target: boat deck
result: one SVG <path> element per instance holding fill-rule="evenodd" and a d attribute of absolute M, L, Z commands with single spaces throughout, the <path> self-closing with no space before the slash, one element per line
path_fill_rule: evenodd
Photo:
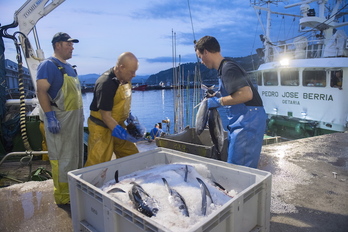
<path fill-rule="evenodd" d="M 348 133 L 337 133 L 332 134 L 272 144 L 263 146 L 259 169 L 272 172 L 272 194 L 270 232 L 284 231 L 289 232 L 307 231 L 312 232 L 325 231 L 346 232 L 348 227 Z M 29 182 L 16 184 L 0 189 L 0 231 L 61 231 L 72 231 L 72 224 L 70 212 L 70 206 L 64 207 L 56 207 L 53 198 L 53 185 L 52 180 L 38 182 Z M 18 179 L 28 174 L 28 167 L 19 167 L 18 162 L 6 162 L 0 168 L 0 173 L 7 172 L 8 176 Z M 138 144 L 140 151 L 150 150 L 156 147 L 155 143 L 145 141 Z M 33 170 L 41 166 L 50 169 L 48 161 L 37 161 L 33 162 Z"/>

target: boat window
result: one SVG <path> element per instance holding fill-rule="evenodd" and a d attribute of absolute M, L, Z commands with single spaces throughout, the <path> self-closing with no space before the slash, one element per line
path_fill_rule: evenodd
<path fill-rule="evenodd" d="M 257 74 L 257 84 L 261 86 L 262 84 L 262 73 L 260 72 L 255 73 Z"/>
<path fill-rule="evenodd" d="M 253 84 L 257 84 L 258 86 L 262 85 L 262 73 L 260 72 L 251 72 L 253 73 L 249 73 L 248 76 L 251 81 Z"/>
<path fill-rule="evenodd" d="M 280 74 L 281 84 L 283 86 L 298 86 L 299 84 L 299 73 L 297 69 L 295 70 L 283 69 L 285 70 L 281 70 Z"/>
<path fill-rule="evenodd" d="M 275 71 L 271 71 L 273 72 L 264 72 L 263 75 L 264 81 L 264 85 L 269 86 L 277 86 L 278 84 L 277 72 Z"/>
<path fill-rule="evenodd" d="M 325 87 L 326 85 L 326 71 L 324 70 L 307 70 L 303 71 L 303 86 L 314 87 Z"/>
<path fill-rule="evenodd" d="M 334 88 L 342 88 L 343 80 L 343 71 L 341 70 L 334 70 L 336 71 L 331 71 L 330 74 L 330 86 Z"/>

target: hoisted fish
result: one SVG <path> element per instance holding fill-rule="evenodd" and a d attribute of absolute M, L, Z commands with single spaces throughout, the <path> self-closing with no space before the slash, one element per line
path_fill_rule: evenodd
<path fill-rule="evenodd" d="M 209 112 L 207 104 L 207 100 L 205 97 L 200 104 L 200 106 L 197 112 L 196 117 L 196 123 L 195 128 L 197 135 L 199 135 L 203 132 L 206 127 L 208 119 L 208 114 Z"/>
<path fill-rule="evenodd" d="M 189 214 L 187 206 L 184 199 L 175 189 L 171 188 L 170 187 L 168 183 L 165 178 L 162 178 L 163 182 L 167 189 L 170 194 L 169 198 L 169 202 L 174 206 L 178 208 L 179 208 L 180 211 L 184 216 L 189 217 Z"/>
<path fill-rule="evenodd" d="M 196 178 L 200 185 L 200 187 L 202 195 L 202 205 L 201 209 L 202 213 L 205 217 L 206 214 L 207 208 L 207 195 L 210 199 L 212 204 L 213 202 L 213 200 L 211 196 L 210 192 L 205 184 L 201 179 L 197 177 L 198 178 Z"/>
<path fill-rule="evenodd" d="M 198 110 L 196 116 L 196 123 L 195 127 L 197 135 L 199 135 L 203 132 L 206 127 L 208 121 L 208 117 L 209 111 L 207 103 L 207 98 L 214 96 L 214 91 L 212 90 L 214 87 L 215 86 L 208 87 L 202 84 L 201 87 L 202 89 L 206 91 L 206 95 L 202 101 L 201 102 Z"/>
<path fill-rule="evenodd" d="M 157 213 L 159 209 L 158 203 L 155 199 L 151 198 L 147 192 L 138 184 L 134 182 L 130 183 L 133 184 L 131 191 L 129 191 L 129 196 L 131 200 L 134 204 L 136 209 L 143 214 L 149 217 L 156 216 Z"/>
<path fill-rule="evenodd" d="M 219 113 L 217 109 L 213 109 L 209 110 L 208 108 L 207 99 L 211 97 L 215 96 L 220 93 L 213 91 L 214 86 L 208 88 L 208 87 L 202 84 L 202 89 L 206 90 L 206 95 L 200 104 L 200 106 L 196 115 L 196 132 L 198 136 L 203 132 L 206 127 L 207 122 L 208 124 L 209 130 L 212 141 L 216 150 L 216 158 L 221 161 L 221 153 L 223 148 L 224 142 L 224 131 L 222 121 Z"/>
<path fill-rule="evenodd" d="M 217 153 L 216 154 L 216 158 L 219 160 L 221 160 L 221 153 L 223 148 L 224 142 L 224 131 L 222 121 L 219 113 L 217 109 L 211 109 L 213 110 L 209 110 L 208 121 L 209 130 L 211 138 Z"/>

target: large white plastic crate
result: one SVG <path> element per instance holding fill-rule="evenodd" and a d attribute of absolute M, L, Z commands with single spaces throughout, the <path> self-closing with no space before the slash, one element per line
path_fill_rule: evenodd
<path fill-rule="evenodd" d="M 186 127 L 184 131 L 173 135 L 166 135 L 163 137 L 156 137 L 156 144 L 158 147 L 162 147 L 180 151 L 197 155 L 210 158 L 217 158 L 216 154 L 217 152 L 212 141 L 209 129 L 204 129 L 202 133 L 198 135 L 195 128 Z M 224 134 L 224 138 L 225 138 L 223 146 L 221 153 L 221 160 L 227 161 L 227 154 L 228 142 L 227 140 L 228 134 L 225 130 Z"/>
<path fill-rule="evenodd" d="M 72 219 L 74 231 L 101 231 L 133 232 L 142 231 L 151 232 L 172 231 L 129 206 L 117 200 L 93 185 L 100 175 L 106 169 L 104 183 L 114 178 L 114 174 L 116 170 L 125 175 L 156 165 L 176 163 L 178 162 L 197 163 L 206 165 L 210 171 L 213 179 L 229 190 L 233 189 L 239 193 L 219 209 L 208 215 L 205 220 L 190 229 L 190 231 L 242 232 L 255 231 L 269 231 L 270 215 L 271 189 L 271 174 L 265 171 L 229 164 L 225 162 L 164 148 L 157 148 L 154 150 L 148 151 L 96 165 L 68 172 L 69 179 L 70 199 Z"/>

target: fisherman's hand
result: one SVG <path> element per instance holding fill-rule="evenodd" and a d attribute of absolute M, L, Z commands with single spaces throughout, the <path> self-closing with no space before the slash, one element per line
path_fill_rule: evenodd
<path fill-rule="evenodd" d="M 128 125 L 127 127 L 127 131 L 134 137 L 138 139 L 142 139 L 145 136 L 146 132 L 146 128 L 140 124 L 140 123 L 137 117 L 132 115 L 133 114 L 129 113 L 129 116 L 126 121 Z"/>
<path fill-rule="evenodd" d="M 146 128 L 144 126 L 139 123 L 135 123 L 135 126 L 139 135 L 140 138 L 144 138 L 144 137 L 146 133 Z"/>
<path fill-rule="evenodd" d="M 49 125 L 46 125 L 48 129 L 51 133 L 55 134 L 59 133 L 60 129 L 60 124 L 56 117 L 55 111 L 50 111 L 45 113 L 47 120 L 47 124 Z"/>
<path fill-rule="evenodd" d="M 137 139 L 136 139 L 127 132 L 122 126 L 118 125 L 113 129 L 112 133 L 112 137 L 113 136 L 120 139 L 129 141 L 134 143 L 137 142 Z"/>
<path fill-rule="evenodd" d="M 213 97 L 207 99 L 207 103 L 208 109 L 214 109 L 219 107 L 222 106 L 221 103 L 221 98 Z"/>
<path fill-rule="evenodd" d="M 130 113 L 129 112 L 129 116 L 126 120 L 127 124 L 134 123 L 138 120 L 136 116 L 134 116 Z"/>

